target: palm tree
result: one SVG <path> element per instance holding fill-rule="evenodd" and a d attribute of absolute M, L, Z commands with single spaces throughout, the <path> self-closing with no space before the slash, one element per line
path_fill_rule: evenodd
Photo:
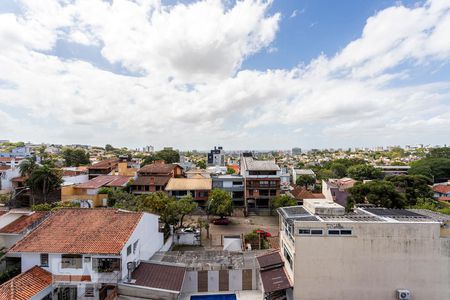
<path fill-rule="evenodd" d="M 38 191 L 42 194 L 44 202 L 45 204 L 47 201 L 47 197 L 49 193 L 55 190 L 60 187 L 62 181 L 63 183 L 60 170 L 51 167 L 45 165 L 35 168 L 28 180 L 28 182 L 31 187 L 33 192 Z"/>
<path fill-rule="evenodd" d="M 34 157 L 30 157 L 32 158 L 27 158 L 21 161 L 19 165 L 19 171 L 21 176 L 25 177 L 30 177 L 33 172 L 37 167 L 38 166 Z"/>

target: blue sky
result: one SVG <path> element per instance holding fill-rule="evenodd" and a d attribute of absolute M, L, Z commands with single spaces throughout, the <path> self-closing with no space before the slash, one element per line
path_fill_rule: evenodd
<path fill-rule="evenodd" d="M 450 44 L 444 40 L 450 35 L 450 6 L 443 1 L 267 1 L 247 0 L 238 2 L 213 0 L 199 1 L 141 1 L 115 0 L 67 1 L 47 0 L 43 2 L 10 0 L 0 2 L 0 114 L 4 121 L 0 127 L 0 138 L 38 142 L 106 144 L 135 147 L 151 144 L 157 147 L 172 146 L 183 149 L 207 149 L 219 143 L 228 149 L 286 149 L 296 146 L 307 148 L 449 143 L 450 83 Z"/>

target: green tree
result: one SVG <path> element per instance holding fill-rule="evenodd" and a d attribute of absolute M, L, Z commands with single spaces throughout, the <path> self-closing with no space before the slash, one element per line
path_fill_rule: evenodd
<path fill-rule="evenodd" d="M 116 149 L 110 144 L 106 144 L 105 146 L 105 150 L 106 152 L 110 152 Z"/>
<path fill-rule="evenodd" d="M 435 181 L 437 179 L 446 179 L 450 178 L 450 159 L 446 158 L 435 158 L 432 157 L 428 158 L 424 158 L 417 161 L 411 163 L 411 167 L 408 172 L 408 174 L 413 175 L 423 175 Z"/>
<path fill-rule="evenodd" d="M 198 205 L 197 204 L 193 199 L 191 195 L 190 194 L 177 201 L 176 204 L 176 208 L 179 214 L 179 220 L 180 226 L 182 229 L 183 225 L 183 221 L 185 216 L 191 213 L 196 209 Z"/>
<path fill-rule="evenodd" d="M 229 193 L 223 190 L 217 189 L 213 189 L 210 194 L 209 197 L 207 204 L 207 208 L 208 212 L 209 213 L 220 216 L 221 218 L 223 217 L 231 214 L 233 210 L 233 206 L 232 199 Z"/>
<path fill-rule="evenodd" d="M 49 193 L 59 188 L 63 181 L 62 178 L 62 173 L 60 169 L 52 168 L 46 165 L 35 168 L 27 180 L 27 183 L 31 188 L 33 194 L 38 194 L 42 195 L 44 202 L 47 202 L 47 197 Z"/>
<path fill-rule="evenodd" d="M 77 167 L 81 165 L 86 165 L 90 164 L 89 154 L 90 153 L 82 149 L 80 149 L 65 148 L 62 152 L 63 159 L 65 160 L 65 166 L 69 167 L 73 166 Z"/>
<path fill-rule="evenodd" d="M 236 173 L 234 169 L 230 167 L 227 167 L 227 168 L 226 174 L 235 174 Z"/>
<path fill-rule="evenodd" d="M 322 168 L 324 169 L 320 169 L 315 172 L 318 179 L 321 180 L 327 180 L 331 178 L 334 178 L 335 176 L 334 172 L 328 169 Z"/>
<path fill-rule="evenodd" d="M 342 178 L 346 176 L 347 176 L 347 166 L 340 162 L 333 162 L 330 166 L 330 170 L 334 173 L 337 178 Z"/>
<path fill-rule="evenodd" d="M 315 183 L 315 179 L 313 176 L 307 175 L 299 175 L 296 180 L 296 184 L 303 187 L 308 188 L 308 186 L 312 185 Z"/>
<path fill-rule="evenodd" d="M 405 195 L 408 205 L 412 206 L 416 204 L 418 200 L 433 199 L 433 193 L 431 187 L 428 185 L 432 183 L 429 178 L 421 175 L 399 175 L 397 176 L 391 176 L 386 178 L 386 181 L 391 182 L 396 188 L 399 192 Z"/>
<path fill-rule="evenodd" d="M 108 207 L 115 207 L 113 206 L 120 207 L 126 209 L 134 210 L 134 208 L 136 205 L 136 196 L 125 191 L 121 189 L 111 189 L 107 188 L 105 189 L 101 190 L 97 193 L 102 194 L 108 194 Z"/>
<path fill-rule="evenodd" d="M 24 176 L 29 177 L 38 166 L 36 162 L 36 158 L 34 157 L 29 157 L 31 158 L 27 158 L 21 161 L 19 165 L 19 172 L 21 176 Z"/>
<path fill-rule="evenodd" d="M 394 185 L 390 182 L 382 180 L 384 181 L 372 181 L 365 183 L 359 183 L 348 189 L 349 195 L 347 199 L 347 210 L 351 210 L 355 204 L 362 203 L 368 203 L 373 204 L 380 207 L 393 208 L 403 208 L 406 204 L 406 199 L 404 195 L 397 191 Z"/>
<path fill-rule="evenodd" d="M 446 158 L 450 159 L 450 147 L 442 147 L 440 148 L 435 148 L 431 149 L 428 155 L 428 157 L 435 158 Z"/>
<path fill-rule="evenodd" d="M 207 166 L 205 161 L 204 160 L 200 160 L 196 162 L 196 166 L 200 168 L 201 169 L 206 169 Z"/>
<path fill-rule="evenodd" d="M 296 199 L 293 198 L 286 195 L 281 195 L 277 197 L 275 197 L 272 201 L 272 208 L 275 209 L 282 207 L 292 206 L 296 206 L 297 204 L 297 203 Z"/>
<path fill-rule="evenodd" d="M 163 160 L 167 163 L 175 163 L 179 162 L 180 158 L 180 156 L 178 152 L 174 150 L 169 149 L 166 149 L 159 151 L 156 156 L 158 160 L 159 159 Z"/>
<path fill-rule="evenodd" d="M 379 179 L 383 178 L 383 173 L 380 169 L 370 165 L 364 164 L 360 164 L 362 165 L 355 165 L 348 168 L 347 173 L 348 176 L 356 180 L 362 181 L 363 180 L 372 180 Z"/>

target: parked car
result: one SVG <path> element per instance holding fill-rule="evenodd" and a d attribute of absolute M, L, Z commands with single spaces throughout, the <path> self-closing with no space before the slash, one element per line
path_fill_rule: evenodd
<path fill-rule="evenodd" d="M 258 229 L 254 231 L 262 236 L 261 237 L 265 238 L 272 237 L 271 233 L 262 229 Z"/>
<path fill-rule="evenodd" d="M 218 219 L 213 219 L 211 223 L 213 223 L 215 225 L 228 225 L 230 222 L 231 221 L 227 218 L 220 218 Z"/>

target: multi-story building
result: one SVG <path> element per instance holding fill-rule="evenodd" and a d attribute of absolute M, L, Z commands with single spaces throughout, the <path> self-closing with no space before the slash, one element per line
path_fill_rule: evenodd
<path fill-rule="evenodd" d="M 223 148 L 224 147 L 217 147 L 215 146 L 213 150 L 210 151 L 210 153 L 208 153 L 208 162 L 207 160 L 208 165 L 213 166 L 225 166 L 225 154 Z"/>
<path fill-rule="evenodd" d="M 148 259 L 163 246 L 163 234 L 159 232 L 158 216 L 153 214 L 109 209 L 61 209 L 50 216 L 37 228 L 14 245 L 8 252 L 8 256 L 21 258 L 21 271 L 26 272 L 37 266 L 51 273 L 52 283 L 53 299 L 100 299 L 100 295 L 109 294 L 108 290 L 114 289 L 120 281 L 126 280 L 129 271 L 133 271 L 135 265 L 142 260 Z"/>
<path fill-rule="evenodd" d="M 156 161 L 153 163 L 145 166 L 138 170 L 136 179 L 130 184 L 130 189 L 132 193 L 137 194 L 143 194 L 160 191 L 164 191 L 167 184 L 171 178 L 177 178 L 183 176 L 183 168 L 176 164 L 167 164 L 162 161 Z"/>
<path fill-rule="evenodd" d="M 92 179 L 98 176 L 103 175 L 107 175 L 117 168 L 120 159 L 114 158 L 111 159 L 109 159 L 98 162 L 92 165 L 87 168 L 88 170 L 89 179 Z"/>
<path fill-rule="evenodd" d="M 256 160 L 249 154 L 245 154 L 241 156 L 240 167 L 241 174 L 244 178 L 245 191 L 244 195 L 246 206 L 250 211 L 254 209 L 270 209 L 271 205 L 271 199 L 280 195 L 280 184 L 281 168 L 272 160 L 268 161 Z"/>
<path fill-rule="evenodd" d="M 450 294 L 450 236 L 440 221 L 414 211 L 382 208 L 355 208 L 351 213 L 346 213 L 344 208 L 338 204 L 324 199 L 304 199 L 304 206 L 285 207 L 279 209 L 280 223 L 280 246 L 288 273 L 294 284 L 292 299 L 300 300 L 307 299 L 448 299 Z"/>
<path fill-rule="evenodd" d="M 196 201 L 200 207 L 205 207 L 212 187 L 212 178 L 205 178 L 199 175 L 198 177 L 190 178 L 170 178 L 165 189 L 169 195 L 180 199 L 190 194 L 195 202 Z"/>
<path fill-rule="evenodd" d="M 219 175 L 217 176 L 212 176 L 212 187 L 223 190 L 229 193 L 232 198 L 234 207 L 245 207 L 244 194 L 244 180 L 243 176 L 239 175 Z"/>

